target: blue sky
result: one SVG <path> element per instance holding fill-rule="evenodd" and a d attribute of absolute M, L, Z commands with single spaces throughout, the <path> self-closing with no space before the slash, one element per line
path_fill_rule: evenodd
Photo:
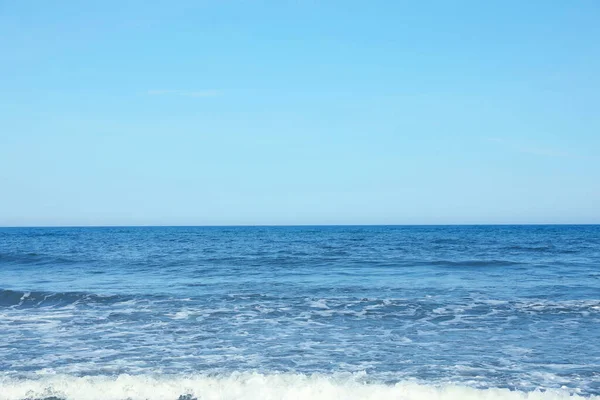
<path fill-rule="evenodd" d="M 588 1 L 283 1 L 0 1 L 0 225 L 416 224 L 483 223 L 600 223 L 600 2 Z"/>

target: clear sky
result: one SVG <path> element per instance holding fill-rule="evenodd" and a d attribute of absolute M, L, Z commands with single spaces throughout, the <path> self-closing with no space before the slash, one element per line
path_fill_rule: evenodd
<path fill-rule="evenodd" d="M 597 0 L 407 1 L 294 0 L 262 1 L 197 0 L 193 1 L 0 1 L 0 225 L 395 224 L 500 223 L 600 223 L 600 4 Z"/>

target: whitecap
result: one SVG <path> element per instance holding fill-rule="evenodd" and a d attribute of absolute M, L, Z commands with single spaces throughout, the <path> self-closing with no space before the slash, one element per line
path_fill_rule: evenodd
<path fill-rule="evenodd" d="M 0 379 L 0 400 L 20 400 L 26 398 L 47 398 L 52 396 L 67 400 L 160 400 L 177 399 L 181 396 L 192 398 L 212 400 L 299 400 L 303 399 L 320 400 L 338 399 L 387 400 L 473 400 L 477 399 L 496 400 L 572 400 L 581 399 L 600 400 L 600 396 L 584 397 L 566 388 L 554 390 L 525 392 L 500 388 L 478 389 L 466 386 L 454 385 L 431 385 L 407 381 L 391 385 L 380 383 L 367 383 L 364 374 L 316 375 L 282 374 L 234 373 L 229 375 L 217 376 L 157 376 L 141 375 L 137 376 L 123 375 L 115 377 L 77 377 L 66 375 L 52 375 L 30 380 Z"/>

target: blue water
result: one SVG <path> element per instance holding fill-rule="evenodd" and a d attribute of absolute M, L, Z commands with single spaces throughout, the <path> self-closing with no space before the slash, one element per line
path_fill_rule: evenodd
<path fill-rule="evenodd" d="M 458 387 L 477 397 L 489 390 L 506 389 L 494 399 L 536 391 L 541 395 L 600 396 L 600 226 L 418 226 L 412 227 L 158 227 L 122 228 L 0 228 L 0 399 L 37 398 L 77 398 L 129 399 L 186 395 L 190 398 L 311 398 L 289 394 L 318 393 L 323 398 L 332 398 L 323 387 L 337 388 L 336 398 L 351 398 L 357 391 L 342 392 L 351 384 L 379 394 L 377 398 L 430 398 L 422 391 Z M 143 395 L 146 385 L 155 388 Z M 250 396 L 252 384 L 259 388 Z M 410 383 L 419 389 L 406 389 Z"/>

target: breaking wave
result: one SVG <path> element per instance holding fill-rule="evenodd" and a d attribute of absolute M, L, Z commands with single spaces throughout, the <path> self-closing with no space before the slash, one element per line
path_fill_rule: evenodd
<path fill-rule="evenodd" d="M 110 304 L 122 301 L 126 301 L 132 298 L 132 296 L 116 295 L 103 295 L 79 292 L 56 292 L 34 291 L 19 291 L 4 289 L 0 289 L 0 307 L 12 307 L 16 306 L 23 307 L 65 306 L 74 304 L 85 303 L 99 303 Z"/>
<path fill-rule="evenodd" d="M 454 385 L 431 385 L 407 381 L 394 384 L 368 383 L 364 374 L 342 375 L 322 375 L 236 373 L 226 376 L 139 376 L 121 375 L 117 377 L 77 377 L 65 375 L 53 376 L 27 380 L 0 379 L 0 400 L 59 400 L 199 400 L 203 399 L 252 400 L 298 400 L 302 399 L 321 400 L 335 399 L 420 400 L 468 400 L 475 399 L 498 400 L 513 400 L 524 399 L 533 400 L 590 399 L 599 400 L 600 396 L 583 396 L 566 388 L 555 390 L 537 390 L 528 392 L 497 388 L 478 389 L 466 386 Z"/>

